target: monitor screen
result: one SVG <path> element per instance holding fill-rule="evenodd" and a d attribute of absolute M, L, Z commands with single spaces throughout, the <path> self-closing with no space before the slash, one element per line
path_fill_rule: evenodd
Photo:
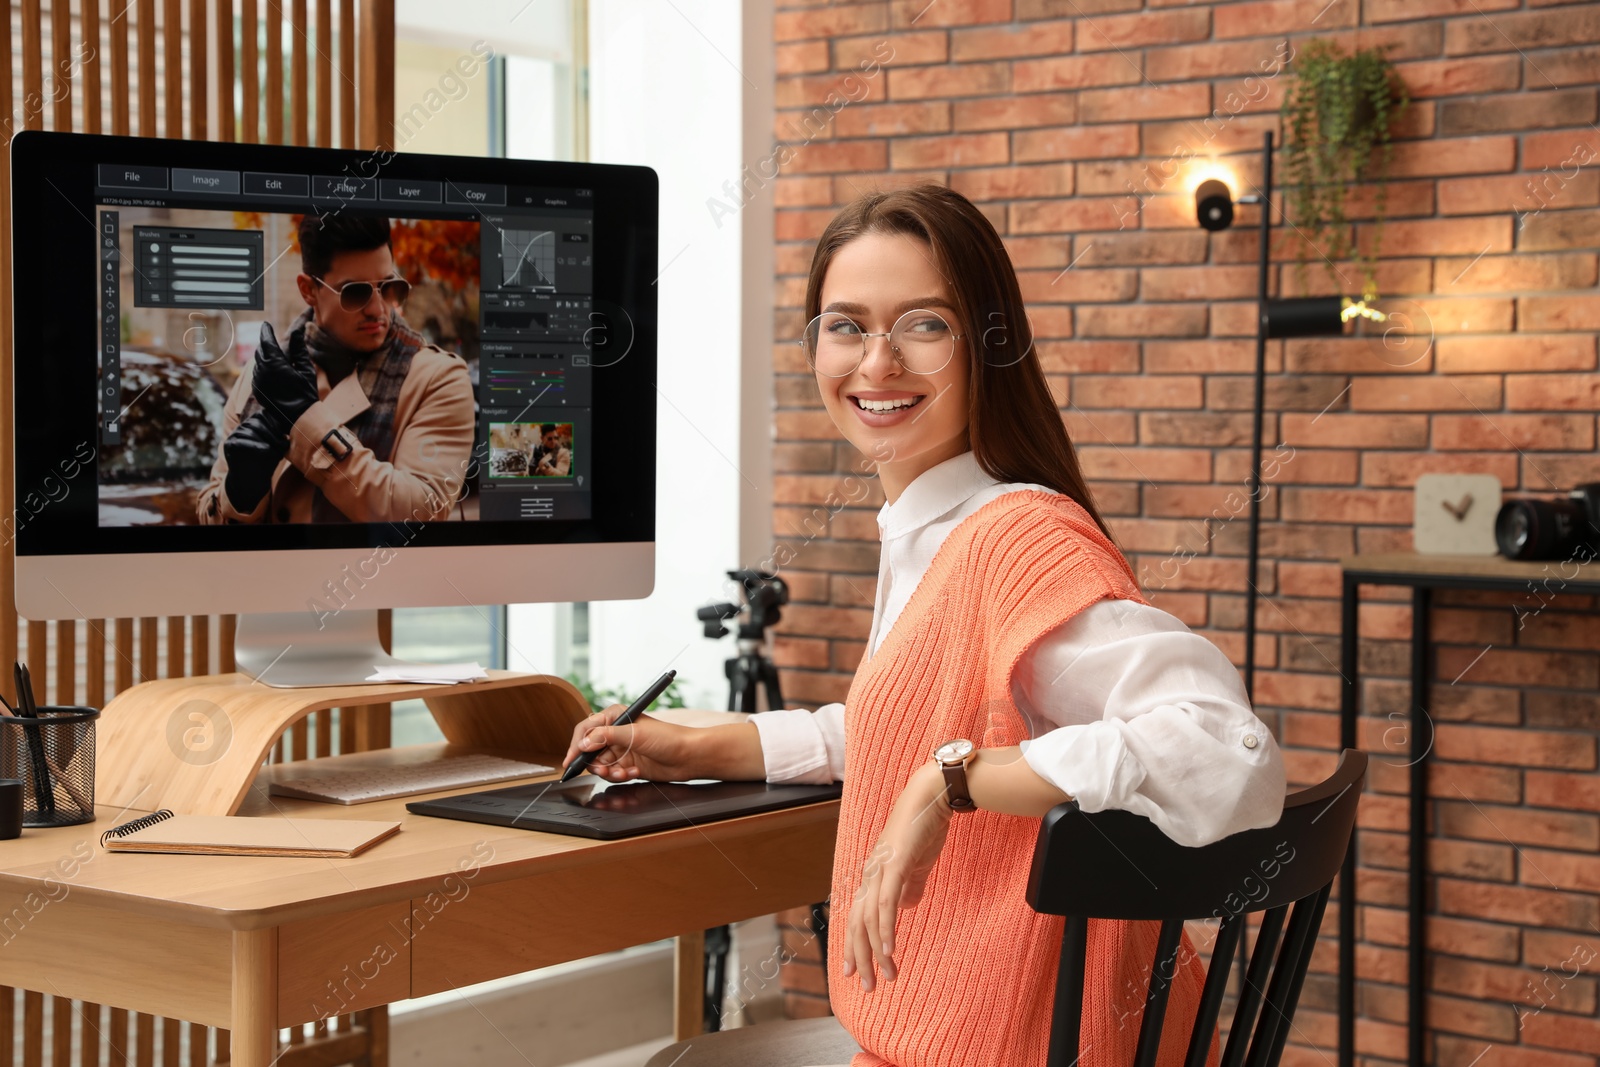
<path fill-rule="evenodd" d="M 25 559 L 271 553 L 281 566 L 294 554 L 356 549 L 418 555 L 418 550 L 638 544 L 654 541 L 656 177 L 648 168 L 29 133 L 14 139 L 15 436 L 19 594 Z M 406 590 L 394 587 L 385 600 L 407 603 Z"/>

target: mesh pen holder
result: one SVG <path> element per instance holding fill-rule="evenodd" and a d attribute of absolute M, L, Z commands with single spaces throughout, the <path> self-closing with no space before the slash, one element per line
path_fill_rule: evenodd
<path fill-rule="evenodd" d="M 74 825 L 94 821 L 95 729 L 101 710 L 82 706 L 40 706 L 37 718 L 0 717 L 0 777 L 23 780 L 23 826 L 37 828 Z"/>

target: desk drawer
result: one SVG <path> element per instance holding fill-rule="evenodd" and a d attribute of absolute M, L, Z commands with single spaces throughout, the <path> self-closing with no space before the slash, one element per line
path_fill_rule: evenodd
<path fill-rule="evenodd" d="M 283 1028 L 409 998 L 411 961 L 406 919 L 408 910 L 405 901 L 288 924 L 278 930 L 278 1025 Z"/>

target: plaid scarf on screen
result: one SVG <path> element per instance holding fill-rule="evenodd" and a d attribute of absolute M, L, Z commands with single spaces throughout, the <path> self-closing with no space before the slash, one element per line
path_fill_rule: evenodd
<path fill-rule="evenodd" d="M 294 322 L 288 338 L 289 352 L 303 347 L 314 363 L 323 369 L 331 388 L 353 371 L 368 401 L 367 409 L 344 424 L 380 461 L 389 462 L 394 444 L 394 418 L 397 399 L 416 352 L 428 343 L 424 337 L 409 327 L 397 311 L 391 311 L 389 340 L 384 347 L 374 352 L 356 352 L 340 344 L 316 324 L 309 306 Z M 319 488 L 313 500 L 313 522 L 348 522 L 347 517 L 329 502 Z"/>

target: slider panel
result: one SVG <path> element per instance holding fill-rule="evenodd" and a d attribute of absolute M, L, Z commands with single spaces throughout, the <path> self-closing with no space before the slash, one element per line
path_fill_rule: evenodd
<path fill-rule="evenodd" d="M 136 307 L 186 306 L 264 310 L 264 233 L 259 230 L 243 230 L 139 225 L 133 228 L 132 250 Z"/>

